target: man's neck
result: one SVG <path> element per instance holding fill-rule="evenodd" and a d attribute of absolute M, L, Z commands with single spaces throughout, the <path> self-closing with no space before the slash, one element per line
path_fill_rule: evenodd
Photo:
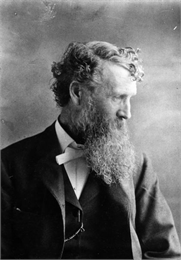
<path fill-rule="evenodd" d="M 75 131 L 75 126 L 72 125 L 72 121 L 71 121 L 69 113 L 66 113 L 65 110 L 62 110 L 62 113 L 59 115 L 58 120 L 62 128 L 66 131 L 69 136 L 77 142 L 77 143 L 82 144 L 84 143 L 82 134 L 78 134 L 76 130 Z"/>

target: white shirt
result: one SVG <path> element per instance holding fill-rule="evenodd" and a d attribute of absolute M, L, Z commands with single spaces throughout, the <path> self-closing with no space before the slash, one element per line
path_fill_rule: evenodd
<path fill-rule="evenodd" d="M 86 182 L 90 171 L 89 167 L 87 165 L 86 161 L 84 157 L 80 157 L 82 158 L 75 159 L 68 162 L 64 164 L 64 166 L 75 193 L 78 199 L 79 199 Z M 65 152 L 65 149 L 68 147 L 77 148 L 83 146 L 78 144 L 66 133 L 57 120 L 55 124 L 55 128 L 58 139 L 62 152 Z"/>

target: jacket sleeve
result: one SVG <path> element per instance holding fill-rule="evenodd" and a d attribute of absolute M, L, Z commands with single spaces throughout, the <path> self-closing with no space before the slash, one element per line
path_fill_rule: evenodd
<path fill-rule="evenodd" d="M 143 259 L 169 258 L 175 258 L 179 259 L 181 254 L 180 244 L 177 233 L 175 227 L 173 218 L 169 207 L 160 190 L 157 176 L 153 170 L 151 164 L 144 154 L 142 161 L 141 168 L 140 166 L 141 173 L 137 182 L 136 189 L 136 201 L 137 205 L 136 222 L 136 230 L 141 244 L 143 255 Z"/>

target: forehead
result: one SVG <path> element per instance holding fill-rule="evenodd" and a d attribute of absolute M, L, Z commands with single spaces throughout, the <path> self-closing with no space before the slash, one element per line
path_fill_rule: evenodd
<path fill-rule="evenodd" d="M 122 67 L 118 65 L 111 63 L 105 63 L 103 70 L 103 82 L 104 88 L 107 87 L 108 91 L 120 93 L 120 94 L 135 95 L 137 91 L 136 86 L 136 81 L 133 81 L 133 79 L 131 76 L 129 71 Z"/>

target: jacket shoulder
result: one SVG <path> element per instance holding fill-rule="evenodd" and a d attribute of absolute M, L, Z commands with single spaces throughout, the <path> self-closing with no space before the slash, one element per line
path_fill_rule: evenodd
<path fill-rule="evenodd" d="M 30 150 L 33 149 L 36 145 L 38 141 L 43 133 L 43 132 L 26 138 L 16 142 L 6 147 L 1 150 L 1 158 L 4 159 L 7 157 L 10 158 L 13 156 L 14 157 L 16 157 L 18 154 L 25 153 Z"/>
<path fill-rule="evenodd" d="M 1 150 L 1 156 L 2 162 L 6 163 L 10 164 L 8 163 L 16 162 L 16 165 L 19 161 L 20 163 L 21 164 L 28 160 L 33 162 L 37 160 L 49 150 L 50 146 L 50 145 L 54 145 L 56 142 L 56 137 L 54 123 L 52 125 L 48 127 L 43 131 L 37 134 L 24 139 L 10 145 L 6 147 Z"/>

